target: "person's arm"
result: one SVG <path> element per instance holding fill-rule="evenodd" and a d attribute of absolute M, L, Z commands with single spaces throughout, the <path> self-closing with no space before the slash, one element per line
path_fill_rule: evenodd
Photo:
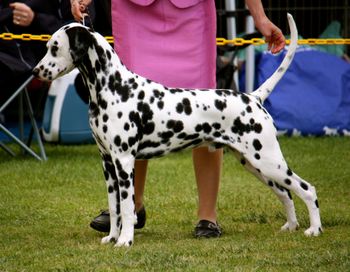
<path fill-rule="evenodd" d="M 254 20 L 256 26 L 258 30 L 262 33 L 265 38 L 268 45 L 268 50 L 271 50 L 272 53 L 277 53 L 283 49 L 285 45 L 285 38 L 281 30 L 270 21 L 266 15 L 262 4 L 261 0 L 245 0 L 246 4 Z"/>

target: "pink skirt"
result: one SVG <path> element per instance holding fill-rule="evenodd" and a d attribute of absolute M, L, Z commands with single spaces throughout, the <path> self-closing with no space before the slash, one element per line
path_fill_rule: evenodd
<path fill-rule="evenodd" d="M 132 71 L 169 87 L 196 88 L 215 88 L 216 84 L 215 76 L 216 66 L 216 12 L 214 0 L 206 0 L 187 8 L 178 8 L 168 0 L 157 0 L 147 6 L 142 6 L 134 3 L 129 0 L 112 0 L 112 13 L 113 35 L 115 39 L 115 49 L 123 63 Z"/>

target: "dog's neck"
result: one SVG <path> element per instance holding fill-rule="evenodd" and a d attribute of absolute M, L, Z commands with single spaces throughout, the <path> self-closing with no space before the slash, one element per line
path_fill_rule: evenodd
<path fill-rule="evenodd" d="M 94 104 L 101 106 L 104 102 L 101 94 L 109 92 L 120 97 L 121 102 L 125 101 L 131 94 L 130 82 L 127 80 L 136 76 L 123 64 L 114 50 L 102 36 L 96 34 L 94 42 L 91 48 L 89 48 L 88 52 L 83 59 L 77 66 L 77 67 L 83 76 L 85 83 L 89 90 L 89 98 L 90 104 Z"/>

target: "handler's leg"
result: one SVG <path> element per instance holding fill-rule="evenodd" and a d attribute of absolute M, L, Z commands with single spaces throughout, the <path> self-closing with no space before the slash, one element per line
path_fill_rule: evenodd
<path fill-rule="evenodd" d="M 198 214 L 199 222 L 195 229 L 195 237 L 217 237 L 221 235 L 221 230 L 217 223 L 216 206 L 222 167 L 223 150 L 219 149 L 213 152 L 209 151 L 207 147 L 202 147 L 193 150 L 193 160 L 197 185 L 199 202 L 198 207 Z"/>
<path fill-rule="evenodd" d="M 146 181 L 147 171 L 148 161 L 146 160 L 136 160 L 135 165 L 135 177 L 134 181 L 135 193 L 135 207 L 137 212 L 141 209 L 143 208 L 143 202 L 144 190 Z"/>

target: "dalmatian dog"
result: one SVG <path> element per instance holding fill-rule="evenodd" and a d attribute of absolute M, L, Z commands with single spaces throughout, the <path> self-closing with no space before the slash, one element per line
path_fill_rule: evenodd
<path fill-rule="evenodd" d="M 288 14 L 288 20 L 291 31 L 291 42 L 285 57 L 276 71 L 254 92 L 247 94 L 225 89 L 187 89 L 167 87 L 136 74 L 129 70 L 121 61 L 116 53 L 102 36 L 77 23 L 72 23 L 63 27 L 56 32 L 47 43 L 48 52 L 32 72 L 42 80 L 51 81 L 69 72 L 75 67 L 79 69 L 89 90 L 89 121 L 102 158 L 105 178 L 107 187 L 111 226 L 109 235 L 102 239 L 102 243 L 115 242 L 116 246 L 131 246 L 134 238 L 134 224 L 137 219 L 135 214 L 133 181 L 134 173 L 134 163 L 136 159 L 148 159 L 165 155 L 170 152 L 206 145 L 212 148 L 226 146 L 233 151 L 245 168 L 273 190 L 283 204 L 286 211 L 287 222 L 282 226 L 282 230 L 293 231 L 299 227 L 290 190 L 304 201 L 308 209 L 310 220 L 310 227 L 304 232 L 308 236 L 318 236 L 322 231 L 318 202 L 315 189 L 311 184 L 301 178 L 289 168 L 282 154 L 276 135 L 276 130 L 272 118 L 262 104 L 286 71 L 292 61 L 297 45 L 297 29 L 292 16 Z"/>

